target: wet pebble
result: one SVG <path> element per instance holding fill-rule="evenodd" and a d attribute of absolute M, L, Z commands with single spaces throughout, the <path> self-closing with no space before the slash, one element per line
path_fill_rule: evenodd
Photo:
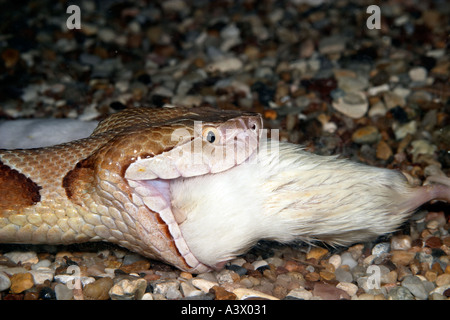
<path fill-rule="evenodd" d="M 12 293 L 21 293 L 27 290 L 32 288 L 34 285 L 33 276 L 29 273 L 18 273 L 13 275 L 10 279 L 11 283 L 10 289 Z"/>
<path fill-rule="evenodd" d="M 147 282 L 143 279 L 139 279 L 133 280 L 123 279 L 113 286 L 111 288 L 109 291 L 109 295 L 112 300 L 140 300 L 144 294 L 147 286 Z"/>
<path fill-rule="evenodd" d="M 83 291 L 84 298 L 87 300 L 106 300 L 110 298 L 110 297 L 108 293 L 109 291 L 112 287 L 114 283 L 112 279 L 108 277 L 104 277 L 106 278 L 101 278 L 95 281 L 84 286 Z M 66 289 L 60 288 L 61 292 L 62 291 Z M 67 295 L 67 292 L 63 292 L 66 293 Z"/>
<path fill-rule="evenodd" d="M 6 273 L 0 271 L 0 291 L 3 291 L 9 289 L 11 285 L 11 283 L 10 279 Z"/>

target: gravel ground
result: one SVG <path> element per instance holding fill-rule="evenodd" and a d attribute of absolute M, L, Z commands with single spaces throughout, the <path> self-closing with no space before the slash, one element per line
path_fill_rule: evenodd
<path fill-rule="evenodd" d="M 0 4 L 0 119 L 67 118 L 86 120 L 100 120 L 109 114 L 127 107 L 173 104 L 180 105 L 210 105 L 221 108 L 258 111 L 264 115 L 266 128 L 280 129 L 280 139 L 305 145 L 309 151 L 325 155 L 336 154 L 372 165 L 403 170 L 419 183 L 428 175 L 442 172 L 450 177 L 449 47 L 450 5 L 445 1 L 381 1 L 380 29 L 368 29 L 366 22 L 370 15 L 365 10 L 375 1 L 252 1 L 192 1 L 171 0 L 151 2 L 83 1 L 81 8 L 81 30 L 68 30 L 65 1 L 31 1 L 26 5 L 11 2 Z M 423 207 L 397 233 L 347 248 L 311 247 L 301 243 L 289 245 L 261 242 L 248 253 L 232 261 L 220 272 L 192 275 L 109 244 L 90 244 L 64 247 L 0 245 L 0 300 L 71 299 L 129 299 L 199 299 L 203 300 L 262 299 L 442 300 L 450 298 L 450 266 L 449 205 L 437 202 Z"/>

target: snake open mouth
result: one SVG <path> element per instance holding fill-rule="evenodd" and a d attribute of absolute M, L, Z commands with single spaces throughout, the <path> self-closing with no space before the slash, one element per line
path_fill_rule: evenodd
<path fill-rule="evenodd" d="M 191 251 L 183 235 L 179 225 L 185 220 L 187 212 L 174 212 L 171 203 L 172 196 L 170 186 L 172 182 L 181 179 L 224 171 L 242 163 L 250 157 L 257 149 L 262 126 L 261 119 L 255 116 L 249 116 L 244 118 L 233 119 L 220 126 L 202 125 L 197 136 L 185 140 L 186 142 L 158 155 L 142 159 L 138 159 L 129 166 L 125 173 L 125 178 L 134 190 L 133 197 L 133 203 L 142 209 L 138 219 L 141 224 L 150 235 L 141 235 L 146 243 L 156 255 L 181 269 L 188 269 L 195 272 L 204 272 L 215 268 L 217 266 L 207 266 L 197 259 Z M 176 249 L 168 253 L 167 243 L 173 243 Z M 168 261 L 167 257 L 172 257 L 172 261 Z"/>

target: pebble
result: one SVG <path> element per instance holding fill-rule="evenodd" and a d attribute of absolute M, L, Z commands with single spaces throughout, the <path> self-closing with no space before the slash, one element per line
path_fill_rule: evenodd
<path fill-rule="evenodd" d="M 109 290 L 109 295 L 112 300 L 140 300 L 144 294 L 147 286 L 147 282 L 143 279 L 138 279 L 134 280 L 122 279 Z"/>
<path fill-rule="evenodd" d="M 27 290 L 32 288 L 34 285 L 33 276 L 29 273 L 18 273 L 13 275 L 10 280 L 11 284 L 10 289 L 12 293 L 21 293 Z"/>
<path fill-rule="evenodd" d="M 423 82 L 426 80 L 427 76 L 427 70 L 423 67 L 416 67 L 409 70 L 408 74 L 412 81 L 419 82 Z"/>
<path fill-rule="evenodd" d="M 440 287 L 441 287 L 445 286 L 450 285 L 450 274 L 446 273 L 444 274 L 440 274 L 442 275 L 437 276 L 436 281 L 435 280 L 437 286 Z"/>
<path fill-rule="evenodd" d="M 167 281 L 159 283 L 158 283 L 154 285 L 154 289 L 153 293 L 162 295 L 166 298 L 170 300 L 178 299 L 182 297 L 182 295 L 179 289 L 180 285 L 178 281 Z"/>
<path fill-rule="evenodd" d="M 349 294 L 347 292 L 332 285 L 327 284 L 323 283 L 316 283 L 314 286 L 313 292 L 313 296 L 319 297 L 325 300 L 349 300 L 350 298 Z"/>
<path fill-rule="evenodd" d="M 414 300 L 414 296 L 413 295 L 407 288 L 400 286 L 399 287 L 395 287 L 390 290 L 388 294 L 388 299 L 391 300 Z"/>
<path fill-rule="evenodd" d="M 339 268 L 335 270 L 335 277 L 337 281 L 342 282 L 347 282 L 351 283 L 353 281 L 353 277 L 352 273 L 342 268 Z"/>
<path fill-rule="evenodd" d="M 391 253 L 392 255 L 391 260 L 394 264 L 399 265 L 405 266 L 412 262 L 416 254 L 414 252 L 399 250 L 392 250 Z"/>
<path fill-rule="evenodd" d="M 358 286 L 350 282 L 339 282 L 336 286 L 336 288 L 343 290 L 351 297 L 352 297 L 356 294 L 358 290 Z"/>
<path fill-rule="evenodd" d="M 403 235 L 399 236 L 393 236 L 391 239 L 391 249 L 394 250 L 408 250 L 411 248 L 412 240 L 410 236 L 406 235 Z"/>
<path fill-rule="evenodd" d="M 293 298 L 303 300 L 311 300 L 313 296 L 313 294 L 309 291 L 302 287 L 291 290 L 291 291 L 287 292 L 289 293 L 286 295 L 286 299 Z"/>
<path fill-rule="evenodd" d="M 36 252 L 27 252 L 14 251 L 10 252 L 3 254 L 13 262 L 17 264 L 35 264 L 40 261 L 39 260 L 37 256 Z"/>
<path fill-rule="evenodd" d="M 407 276 L 403 279 L 402 284 L 402 286 L 408 289 L 415 297 L 419 299 L 424 300 L 428 298 L 428 292 L 427 292 L 423 283 L 418 277 L 414 276 Z"/>
<path fill-rule="evenodd" d="M 83 295 L 86 300 L 106 300 L 110 298 L 109 293 L 108 295 L 109 290 L 113 287 L 114 283 L 112 279 L 108 277 L 104 277 L 106 278 L 101 278 L 91 283 L 90 283 L 83 287 Z"/>
<path fill-rule="evenodd" d="M 29 273 L 33 276 L 33 280 L 35 284 L 44 284 L 45 281 L 53 281 L 54 275 L 54 271 L 48 268 L 41 268 L 37 270 L 30 270 Z"/>
<path fill-rule="evenodd" d="M 352 256 L 349 252 L 344 252 L 341 256 L 342 261 L 341 265 L 346 265 L 351 269 L 358 265 L 357 261 L 354 260 Z"/>
<path fill-rule="evenodd" d="M 253 300 L 257 299 L 268 300 L 279 300 L 279 299 L 275 297 L 256 290 L 249 289 L 243 288 L 238 288 L 232 291 L 236 295 L 237 299 L 238 300 Z"/>
<path fill-rule="evenodd" d="M 209 281 L 210 280 L 200 279 L 197 278 L 192 280 L 192 285 L 197 288 L 201 290 L 206 293 L 208 293 L 210 289 L 214 286 L 217 286 L 218 284 L 217 282 Z"/>
<path fill-rule="evenodd" d="M 329 251 L 325 248 L 319 247 L 313 247 L 315 248 L 311 248 L 311 250 L 307 253 L 306 258 L 307 259 L 316 259 L 314 260 L 319 261 L 326 255 L 327 255 Z"/>
<path fill-rule="evenodd" d="M 337 254 L 333 254 L 328 260 L 329 263 L 333 265 L 335 270 L 339 268 L 340 267 L 342 263 L 342 259 L 340 255 Z"/>
<path fill-rule="evenodd" d="M 388 160 L 393 154 L 393 152 L 391 148 L 386 142 L 382 140 L 383 141 L 379 141 L 376 148 L 376 157 L 379 159 L 384 160 Z"/>
<path fill-rule="evenodd" d="M 375 245 L 372 249 L 372 254 L 376 256 L 379 256 L 383 254 L 389 253 L 389 252 L 391 248 L 391 244 L 387 242 L 383 242 Z"/>
<path fill-rule="evenodd" d="M 202 291 L 197 289 L 192 285 L 188 282 L 181 282 L 180 284 L 180 288 L 182 293 L 184 297 L 190 297 L 199 296 L 203 294 L 203 292 Z"/>
<path fill-rule="evenodd" d="M 353 142 L 360 144 L 370 144 L 374 143 L 378 141 L 380 137 L 380 134 L 378 130 L 375 126 L 366 126 L 356 130 L 353 134 L 352 137 Z"/>
<path fill-rule="evenodd" d="M 73 290 L 68 288 L 66 285 L 62 284 L 56 284 L 55 289 L 55 295 L 57 300 L 72 300 L 74 295 L 73 294 Z"/>
<path fill-rule="evenodd" d="M 0 272 L 0 291 L 2 291 L 6 290 L 10 288 L 11 284 L 10 277 L 9 279 L 8 275 L 1 271 Z"/>
<path fill-rule="evenodd" d="M 354 119 L 358 119 L 364 116 L 368 110 L 369 106 L 368 100 L 363 92 L 347 92 L 344 97 L 341 97 L 334 101 L 333 101 L 332 105 L 336 110 L 349 117 Z"/>

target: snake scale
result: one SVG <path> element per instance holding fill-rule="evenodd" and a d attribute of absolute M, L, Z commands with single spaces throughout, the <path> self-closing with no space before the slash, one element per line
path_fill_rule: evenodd
<path fill-rule="evenodd" d="M 429 177 L 430 185 L 414 186 L 398 171 L 364 165 L 335 157 L 323 157 L 306 152 L 296 145 L 282 142 L 273 146 L 271 141 L 261 138 L 262 119 L 259 114 L 203 108 L 130 108 L 112 115 L 100 123 L 90 137 L 51 147 L 22 150 L 0 150 L 0 243 L 35 243 L 66 244 L 90 241 L 106 241 L 115 243 L 145 256 L 163 261 L 185 271 L 199 273 L 221 268 L 230 259 L 242 253 L 261 239 L 289 242 L 294 240 L 321 241 L 336 245 L 348 245 L 394 231 L 423 203 L 436 199 L 450 202 L 450 178 L 443 176 Z"/>

